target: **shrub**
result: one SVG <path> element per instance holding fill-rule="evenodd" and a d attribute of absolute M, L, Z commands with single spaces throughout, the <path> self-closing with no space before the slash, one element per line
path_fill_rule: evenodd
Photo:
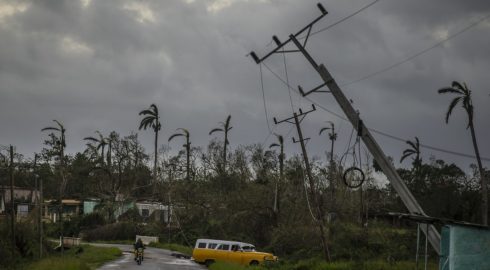
<path fill-rule="evenodd" d="M 83 231 L 84 239 L 88 241 L 92 241 L 99 240 L 103 241 L 126 240 L 134 240 L 135 234 L 141 234 L 142 230 L 137 224 L 126 222 L 121 222 L 119 223 L 109 224 L 90 230 Z"/>
<path fill-rule="evenodd" d="M 97 212 L 94 212 L 89 214 L 82 216 L 78 224 L 81 230 L 93 229 L 97 227 L 105 225 L 106 223 L 105 219 L 103 215 Z"/>

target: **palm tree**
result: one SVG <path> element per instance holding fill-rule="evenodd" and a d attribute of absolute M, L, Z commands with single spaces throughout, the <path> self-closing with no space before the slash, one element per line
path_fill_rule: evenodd
<path fill-rule="evenodd" d="M 143 129 L 145 130 L 150 127 L 152 128 L 155 133 L 154 148 L 155 153 L 154 154 L 154 159 L 153 178 L 154 176 L 153 182 L 156 183 L 157 181 L 157 161 L 158 133 L 160 129 L 161 131 L 161 126 L 159 114 L 157 106 L 155 104 L 151 104 L 149 108 L 140 112 L 139 115 L 143 115 L 144 117 L 141 121 L 140 123 L 139 130 Z"/>
<path fill-rule="evenodd" d="M 471 96 L 471 90 L 469 90 L 465 82 L 462 84 L 456 81 L 453 81 L 451 87 L 447 87 L 439 89 L 438 92 L 440 94 L 447 94 L 445 93 L 455 94 L 456 96 L 451 102 L 446 113 L 446 125 L 448 122 L 451 114 L 456 105 L 461 104 L 463 108 L 467 113 L 468 119 L 467 129 L 469 128 L 471 133 L 472 141 L 478 165 L 480 175 L 481 183 L 481 200 L 482 222 L 484 225 L 488 225 L 488 198 L 487 183 L 484 170 L 483 169 L 475 132 L 473 119 L 474 117 L 474 109 Z"/>
<path fill-rule="evenodd" d="M 60 236 L 60 241 L 61 253 L 63 254 L 64 250 L 63 239 L 63 207 L 62 200 L 65 188 L 67 183 L 64 172 L 64 150 L 66 146 L 65 134 L 66 130 L 62 124 L 56 120 L 52 120 L 58 125 L 53 127 L 45 127 L 40 131 L 52 131 L 51 135 L 54 140 L 54 144 L 53 146 L 55 150 L 59 156 L 60 169 L 61 181 L 59 192 L 59 207 L 58 212 L 59 216 Z M 55 136 L 54 132 L 59 132 L 59 136 Z"/>
<path fill-rule="evenodd" d="M 415 168 L 417 168 L 421 166 L 422 161 L 420 157 L 420 143 L 418 137 L 415 137 L 415 141 L 414 142 L 407 140 L 406 143 L 411 147 L 404 150 L 400 161 L 401 164 L 405 158 L 415 155 L 413 159 L 413 164 Z"/>
<path fill-rule="evenodd" d="M 176 133 L 170 136 L 168 140 L 170 142 L 173 138 L 183 136 L 186 138 L 186 142 L 183 146 L 185 147 L 186 151 L 186 176 L 187 180 L 190 180 L 190 155 L 191 150 L 190 146 L 191 146 L 190 138 L 190 134 L 188 130 L 183 128 L 178 128 L 176 131 L 180 130 L 181 132 L 180 133 Z"/>
<path fill-rule="evenodd" d="M 279 191 L 278 182 L 283 180 L 284 158 L 285 158 L 284 151 L 284 140 L 282 135 L 277 135 L 276 133 L 277 140 L 278 138 L 278 143 L 273 143 L 268 147 L 271 148 L 280 147 L 279 161 L 279 165 L 280 175 L 279 181 L 276 181 L 275 185 L 274 196 L 274 201 L 273 210 L 276 214 L 276 216 L 279 211 Z"/>
<path fill-rule="evenodd" d="M 218 123 L 222 126 L 220 128 L 216 128 L 212 129 L 209 133 L 209 135 L 211 135 L 216 132 L 223 132 L 224 134 L 224 138 L 223 157 L 223 166 L 222 168 L 223 172 L 226 172 L 227 152 L 227 147 L 229 143 L 228 138 L 228 133 L 232 128 L 230 125 L 231 115 L 228 115 L 228 116 L 225 121 L 226 122 L 220 122 Z"/>
<path fill-rule="evenodd" d="M 414 189 L 421 190 L 425 187 L 424 186 L 421 180 L 421 178 L 422 178 L 420 173 L 422 164 L 422 160 L 420 156 L 420 143 L 418 137 L 415 137 L 415 141 L 411 141 L 407 140 L 406 142 L 409 146 L 410 147 L 404 150 L 400 159 L 400 163 L 401 163 L 407 158 L 411 156 L 414 156 L 412 164 L 413 164 L 413 170 L 412 170 L 414 178 L 414 183 L 412 184 L 415 184 Z"/>
<path fill-rule="evenodd" d="M 95 131 L 99 136 L 99 138 L 89 136 L 82 139 L 90 142 L 92 142 L 86 145 L 89 146 L 90 149 L 92 145 L 97 150 L 101 149 L 102 165 L 104 164 L 104 159 L 105 147 L 108 143 L 108 139 L 103 136 L 99 131 Z M 96 145 L 91 144 L 91 143 L 95 143 Z M 90 144 L 91 146 L 88 145 Z"/>

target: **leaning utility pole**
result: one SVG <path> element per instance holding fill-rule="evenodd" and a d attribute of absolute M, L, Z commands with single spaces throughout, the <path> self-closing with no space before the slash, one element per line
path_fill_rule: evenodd
<path fill-rule="evenodd" d="M 315 182 L 312 174 L 308 157 L 305 144 L 305 141 L 310 138 L 304 138 L 302 132 L 300 124 L 302 120 L 306 117 L 306 115 L 316 110 L 315 106 L 313 105 L 311 111 L 303 112 L 300 108 L 298 115 L 295 111 L 292 117 L 280 121 L 278 122 L 274 117 L 274 122 L 276 125 L 280 123 L 287 122 L 295 125 L 297 130 L 298 140 L 293 139 L 294 144 L 295 143 L 299 142 L 301 146 L 306 172 L 309 182 L 309 190 L 310 196 L 313 200 L 316 212 L 316 217 L 314 217 L 319 229 L 322 246 L 324 252 L 325 260 L 330 262 L 330 256 L 327 242 L 325 236 L 325 231 L 324 216 L 323 212 L 318 195 L 315 189 Z M 295 122 L 290 122 L 293 118 Z"/>
<path fill-rule="evenodd" d="M 306 93 L 303 92 L 303 96 L 316 92 L 323 86 L 327 86 L 337 102 L 353 126 L 357 128 L 359 134 L 369 151 L 381 168 L 411 214 L 426 215 L 422 208 L 410 191 L 397 172 L 393 165 L 388 159 L 370 132 L 361 119 L 332 76 L 323 64 L 318 65 L 312 57 L 306 50 L 305 47 L 313 25 L 326 15 L 329 14 L 319 2 L 318 7 L 322 14 L 298 32 L 290 35 L 288 40 L 282 42 L 275 36 L 272 37 L 277 47 L 260 59 L 254 52 L 249 53 L 258 65 L 274 53 L 295 52 L 301 52 L 304 56 L 317 72 L 323 80 L 323 84 Z M 433 225 L 423 229 L 435 251 L 440 255 L 440 234 Z M 298 50 L 281 50 L 288 42 L 293 42 Z M 306 37 L 302 45 L 297 38 L 297 37 L 307 30 Z"/>

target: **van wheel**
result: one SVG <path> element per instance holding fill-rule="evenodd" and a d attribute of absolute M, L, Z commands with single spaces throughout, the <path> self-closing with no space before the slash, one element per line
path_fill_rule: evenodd
<path fill-rule="evenodd" d="M 207 266 L 205 267 L 207 267 L 211 266 L 214 262 L 214 260 L 206 260 L 204 264 Z"/>
<path fill-rule="evenodd" d="M 251 261 L 250 264 L 251 266 L 255 266 L 259 265 L 259 262 L 255 260 Z"/>

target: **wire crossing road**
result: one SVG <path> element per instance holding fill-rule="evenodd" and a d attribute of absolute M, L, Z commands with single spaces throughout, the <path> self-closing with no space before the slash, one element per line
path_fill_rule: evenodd
<path fill-rule="evenodd" d="M 116 260 L 108 263 L 97 269 L 102 270 L 121 270 L 130 269 L 153 270 L 191 270 L 206 269 L 205 267 L 187 259 L 179 259 L 173 256 L 171 256 L 172 252 L 168 250 L 147 247 L 144 252 L 144 259 L 140 267 L 134 260 L 134 254 L 132 253 L 133 247 L 130 245 L 108 244 L 94 244 L 97 246 L 116 247 L 123 251 L 123 256 Z"/>

